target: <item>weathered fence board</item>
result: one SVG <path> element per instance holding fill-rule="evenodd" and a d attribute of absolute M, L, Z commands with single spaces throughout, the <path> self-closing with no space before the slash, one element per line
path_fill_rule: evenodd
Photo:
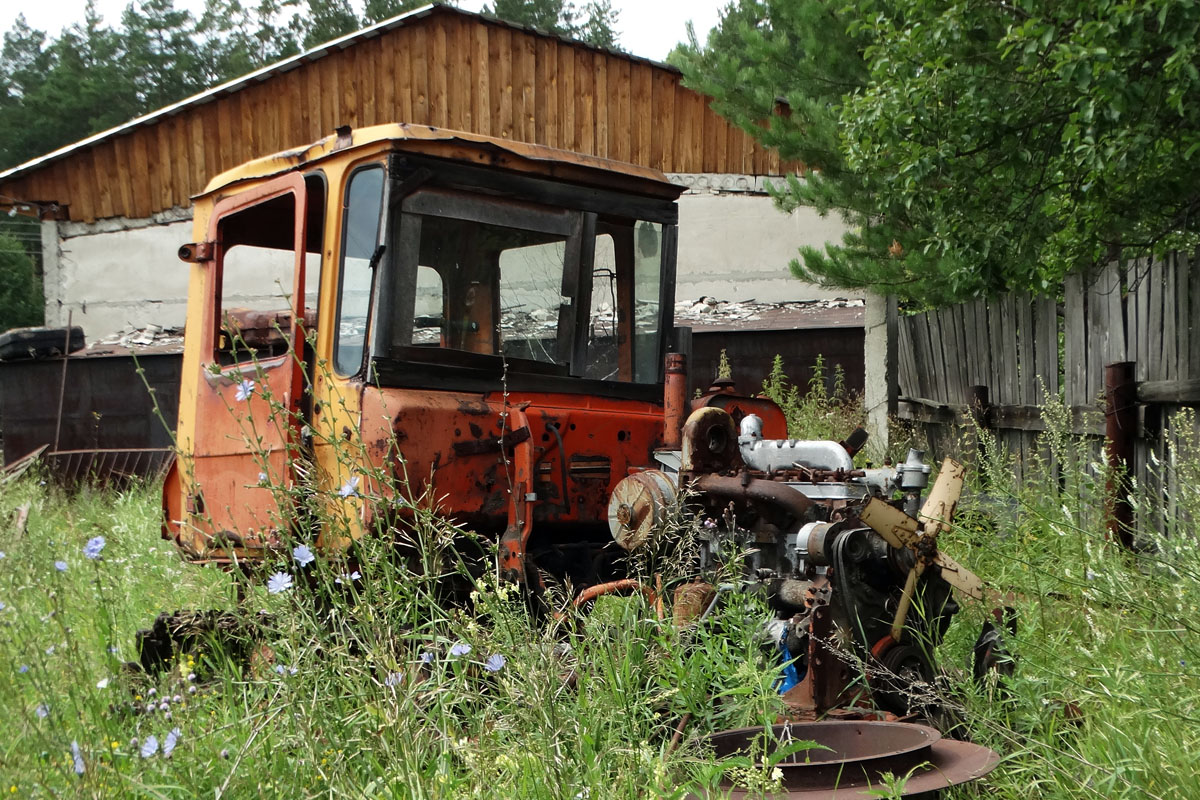
<path fill-rule="evenodd" d="M 898 328 L 899 416 L 923 426 L 935 458 L 951 452 L 970 458 L 977 439 L 969 429 L 978 421 L 1012 457 L 1015 474 L 1022 477 L 1026 463 L 1035 457 L 1056 476 L 1058 467 L 1036 437 L 1045 428 L 1039 407 L 1056 398 L 1070 408 L 1073 432 L 1087 436 L 1086 464 L 1100 461 L 1104 434 L 1105 366 L 1133 360 L 1140 416 L 1131 471 L 1150 503 L 1140 504 L 1139 528 L 1167 533 L 1181 529 L 1179 493 L 1189 488 L 1176 473 L 1179 452 L 1200 440 L 1192 407 L 1200 406 L 1200 319 L 1200 268 L 1196 254 L 1179 254 L 1163 259 L 1139 259 L 1126 264 L 1111 264 L 1088 276 L 1070 276 L 1055 297 L 1020 292 L 900 318 Z M 989 405 L 978 414 L 972 409 L 973 387 L 984 387 Z"/>

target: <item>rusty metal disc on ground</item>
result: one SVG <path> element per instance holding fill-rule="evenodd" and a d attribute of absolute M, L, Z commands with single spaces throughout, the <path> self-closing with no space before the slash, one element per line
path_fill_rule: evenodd
<path fill-rule="evenodd" d="M 762 753 L 780 750 L 791 743 L 814 742 L 819 746 L 798 752 L 775 763 L 783 775 L 781 791 L 765 792 L 723 783 L 719 796 L 737 799 L 754 797 L 769 800 L 847 800 L 878 797 L 886 774 L 904 780 L 900 797 L 911 797 L 934 792 L 983 777 L 995 767 L 1000 758 L 994 751 L 976 744 L 945 739 L 933 728 L 910 723 L 878 721 L 823 721 L 775 725 L 770 730 L 759 727 L 720 732 L 708 738 L 717 758 L 751 755 L 760 759 Z"/>

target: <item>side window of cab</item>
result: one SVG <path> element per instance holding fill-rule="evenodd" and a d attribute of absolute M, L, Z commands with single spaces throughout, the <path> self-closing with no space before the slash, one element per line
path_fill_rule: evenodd
<path fill-rule="evenodd" d="M 364 349 L 371 312 L 373 271 L 372 261 L 381 243 L 380 237 L 385 179 L 385 172 L 381 164 L 372 164 L 357 169 L 350 174 L 343 198 L 343 225 L 339 271 L 339 288 L 337 304 L 337 323 L 334 333 L 334 368 L 338 375 L 348 376 L 357 374 L 362 370 Z"/>

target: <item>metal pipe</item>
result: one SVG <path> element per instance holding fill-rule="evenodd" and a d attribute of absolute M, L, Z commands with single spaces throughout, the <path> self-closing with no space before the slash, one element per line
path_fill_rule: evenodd
<path fill-rule="evenodd" d="M 1120 542 L 1124 547 L 1132 549 L 1134 530 L 1133 511 L 1129 496 L 1130 475 L 1134 462 L 1134 446 L 1137 424 L 1137 400 L 1135 374 L 1135 364 L 1131 362 L 1118 362 L 1105 366 L 1106 427 L 1105 445 L 1109 471 L 1106 486 L 1106 517 L 1109 538 Z"/>
<path fill-rule="evenodd" d="M 812 502 L 806 496 L 785 484 L 767 480 L 706 474 L 696 479 L 693 486 L 701 493 L 725 500 L 768 504 L 779 508 L 790 514 L 798 522 L 804 520 L 812 506 Z"/>
<path fill-rule="evenodd" d="M 686 357 L 681 353 L 668 353 L 666 357 L 666 378 L 664 384 L 664 428 L 663 447 L 669 450 L 680 450 L 682 445 L 682 428 L 688 412 L 687 393 L 687 380 Z"/>

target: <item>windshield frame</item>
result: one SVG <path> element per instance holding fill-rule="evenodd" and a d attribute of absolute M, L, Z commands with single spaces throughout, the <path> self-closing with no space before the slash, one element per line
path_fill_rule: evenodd
<path fill-rule="evenodd" d="M 580 186 L 425 157 L 393 156 L 389 165 L 388 218 L 386 222 L 384 268 L 377 271 L 368 381 L 383 386 L 403 386 L 481 391 L 500 390 L 503 380 L 510 390 L 551 391 L 661 400 L 662 363 L 672 332 L 674 297 L 674 267 L 676 207 L 673 201 Z M 557 342 L 569 341 L 569 346 L 559 348 L 556 363 L 441 347 L 393 345 L 394 338 L 413 325 L 422 218 L 433 216 L 565 236 Z M 632 226 L 641 221 L 660 223 L 662 235 L 657 330 L 657 373 L 654 381 L 606 380 L 583 377 L 587 358 L 590 293 L 597 218 L 627 218 Z"/>

